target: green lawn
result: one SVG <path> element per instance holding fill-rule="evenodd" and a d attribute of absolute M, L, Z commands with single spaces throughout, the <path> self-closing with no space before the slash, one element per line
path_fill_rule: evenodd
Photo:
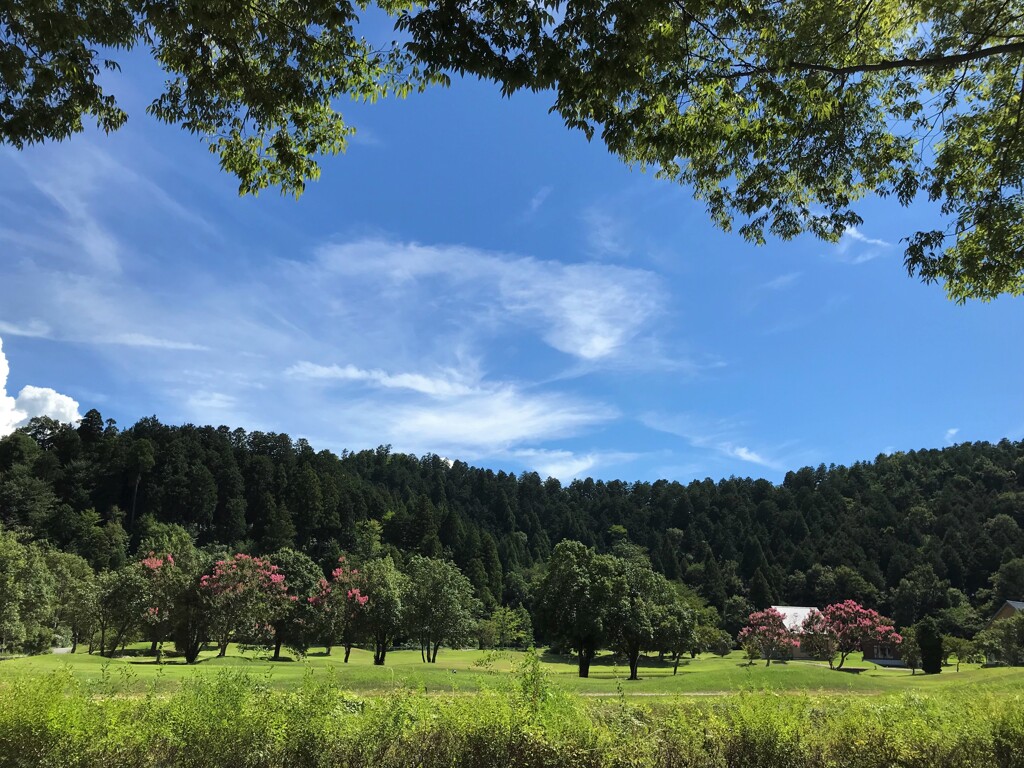
<path fill-rule="evenodd" d="M 245 651 L 232 647 L 227 657 L 218 660 L 213 651 L 203 653 L 200 663 L 190 667 L 173 658 L 160 665 L 143 655 L 111 659 L 85 653 L 44 655 L 0 661 L 0 682 L 66 670 L 78 678 L 124 692 L 174 689 L 188 675 L 204 675 L 226 669 L 245 670 L 281 690 L 297 688 L 306 676 L 336 680 L 339 686 L 358 693 L 377 693 L 398 687 L 437 692 L 469 692 L 502 685 L 521 653 L 440 650 L 437 664 L 422 664 L 418 651 L 391 651 L 385 667 L 374 667 L 371 652 L 353 649 L 349 665 L 343 663 L 341 653 L 328 657 L 317 649 L 303 660 L 271 662 L 264 651 Z M 579 679 L 573 662 L 545 654 L 541 659 L 557 685 L 587 695 L 670 695 L 701 695 L 757 690 L 874 694 L 910 690 L 925 692 L 969 687 L 994 692 L 1019 692 L 1024 689 L 1024 669 L 981 669 L 976 665 L 963 665 L 960 672 L 949 666 L 938 676 L 913 675 L 907 670 L 880 669 L 853 656 L 846 664 L 860 672 L 832 671 L 826 665 L 800 661 L 747 665 L 738 651 L 729 657 L 704 656 L 681 663 L 678 674 L 673 677 L 671 664 L 660 664 L 653 658 L 640 668 L 640 681 L 627 681 L 628 667 L 605 654 L 596 660 L 589 679 Z"/>

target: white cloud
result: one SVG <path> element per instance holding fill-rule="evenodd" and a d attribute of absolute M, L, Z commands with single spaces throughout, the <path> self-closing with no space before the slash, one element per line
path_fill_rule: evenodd
<path fill-rule="evenodd" d="M 32 338 L 45 338 L 49 337 L 51 333 L 51 329 L 49 325 L 37 320 L 31 320 L 25 323 L 17 324 L 0 321 L 0 333 L 9 336 L 18 336 Z"/>
<path fill-rule="evenodd" d="M 204 345 L 155 337 L 142 333 L 120 333 L 107 337 L 103 337 L 95 340 L 96 342 L 135 347 L 144 347 L 169 350 L 200 351 L 208 351 L 209 347 Z"/>
<path fill-rule="evenodd" d="M 531 217 L 535 215 L 544 204 L 554 189 L 550 186 L 543 186 L 533 195 L 528 204 L 527 209 L 527 217 Z"/>
<path fill-rule="evenodd" d="M 48 416 L 64 423 L 74 423 L 80 420 L 79 405 L 75 400 L 52 389 L 27 385 L 23 387 L 16 398 L 8 395 L 6 389 L 10 369 L 8 361 L 3 351 L 3 341 L 0 337 L 0 437 L 7 435 L 37 416 Z"/>
<path fill-rule="evenodd" d="M 881 256 L 893 245 L 885 240 L 866 236 L 855 227 L 847 227 L 835 248 L 834 253 L 839 260 L 849 264 L 856 265 L 864 264 Z M 855 244 L 862 247 L 855 249 Z"/>
<path fill-rule="evenodd" d="M 323 248 L 314 264 L 297 266 L 305 278 L 324 285 L 343 277 L 354 279 L 366 281 L 406 308 L 412 303 L 446 311 L 449 321 L 467 327 L 523 325 L 536 329 L 547 344 L 561 352 L 587 361 L 611 358 L 642 333 L 664 304 L 663 292 L 655 275 L 645 270 L 593 263 L 571 264 L 498 254 L 460 246 L 431 246 L 378 239 L 369 239 Z M 439 288 L 432 280 L 444 281 Z"/>
<path fill-rule="evenodd" d="M 794 284 L 801 275 L 800 271 L 781 275 L 765 283 L 760 286 L 762 290 L 780 290 L 788 287 Z"/>
<path fill-rule="evenodd" d="M 522 461 L 542 477 L 554 477 L 563 482 L 568 482 L 581 477 L 593 475 L 592 470 L 600 467 L 615 466 L 633 461 L 638 457 L 636 453 L 596 451 L 581 454 L 562 449 L 531 449 L 514 450 L 510 455 Z"/>
<path fill-rule="evenodd" d="M 364 370 L 351 365 L 340 366 L 336 365 L 324 366 L 305 361 L 301 361 L 286 370 L 286 375 L 309 379 L 363 382 L 372 383 L 385 388 L 404 389 L 436 397 L 448 397 L 480 393 L 480 389 L 466 381 L 463 375 L 453 370 L 446 371 L 447 376 L 433 377 L 412 373 L 389 374 L 381 370 Z"/>
<path fill-rule="evenodd" d="M 601 207 L 594 206 L 585 210 L 582 216 L 585 230 L 586 241 L 591 251 L 600 257 L 619 256 L 627 254 L 631 251 L 626 232 L 626 227 L 621 218 Z"/>
<path fill-rule="evenodd" d="M 946 430 L 944 437 L 944 441 L 947 445 L 951 445 L 954 441 L 956 436 L 960 430 L 954 427 Z"/>
<path fill-rule="evenodd" d="M 723 456 L 774 470 L 784 469 L 787 463 L 738 443 L 736 437 L 741 425 L 724 420 L 712 421 L 703 420 L 684 414 L 675 415 L 653 414 L 646 414 L 641 417 L 642 424 L 652 429 L 681 437 L 693 447 L 712 450 Z"/>
<path fill-rule="evenodd" d="M 398 404 L 390 411 L 389 432 L 408 442 L 445 455 L 460 455 L 482 451 L 491 453 L 527 442 L 535 442 L 568 436 L 617 417 L 616 410 L 600 404 L 584 402 L 559 394 L 539 394 L 525 393 L 515 386 L 507 384 L 485 394 L 461 398 L 438 405 Z"/>
<path fill-rule="evenodd" d="M 744 446 L 738 446 L 725 442 L 716 445 L 716 448 L 728 456 L 761 466 L 769 468 L 779 469 L 782 466 L 777 462 L 767 458 L 756 452 L 751 450 Z"/>

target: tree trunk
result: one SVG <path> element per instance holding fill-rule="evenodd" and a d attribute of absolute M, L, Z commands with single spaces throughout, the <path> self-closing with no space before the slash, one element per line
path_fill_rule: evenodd
<path fill-rule="evenodd" d="M 379 641 L 375 642 L 374 665 L 382 666 L 385 662 L 387 648 L 387 644 Z"/>
<path fill-rule="evenodd" d="M 105 643 L 106 627 L 102 625 L 100 633 L 100 655 L 103 656 L 105 655 Z"/>
<path fill-rule="evenodd" d="M 681 654 L 676 654 L 674 661 L 673 675 L 675 676 L 677 673 L 681 657 Z"/>
<path fill-rule="evenodd" d="M 421 659 L 421 663 L 427 663 L 429 659 L 429 640 L 427 646 L 427 651 L 424 650 L 424 644 L 422 640 L 420 641 Z"/>
<path fill-rule="evenodd" d="M 281 657 L 281 650 L 283 641 L 280 633 L 275 632 L 275 641 L 274 652 L 271 660 L 279 661 Z"/>
<path fill-rule="evenodd" d="M 139 485 L 141 480 L 141 472 L 137 474 L 134 486 L 131 511 L 130 516 L 128 529 L 129 533 L 133 530 L 136 511 L 137 494 Z"/>
<path fill-rule="evenodd" d="M 226 652 L 228 645 L 227 638 L 222 640 L 218 641 L 218 658 L 222 658 L 226 656 Z"/>
<path fill-rule="evenodd" d="M 431 658 L 431 663 L 436 663 L 436 658 L 439 648 L 441 644 L 440 641 L 434 644 L 433 650 Z"/>
<path fill-rule="evenodd" d="M 72 644 L 70 652 L 71 654 L 75 654 L 78 644 L 78 637 L 75 633 L 72 636 Z"/>
<path fill-rule="evenodd" d="M 347 644 L 343 647 L 345 648 L 344 657 L 344 663 L 348 664 L 350 653 L 352 648 L 352 644 Z"/>
<path fill-rule="evenodd" d="M 629 680 L 637 680 L 638 678 L 637 674 L 638 670 L 639 651 L 633 652 L 631 651 L 628 657 L 629 661 L 630 673 Z"/>
<path fill-rule="evenodd" d="M 332 646 L 331 644 L 327 644 L 325 647 L 325 656 L 331 657 Z"/>
<path fill-rule="evenodd" d="M 589 678 L 589 670 L 594 654 L 593 650 L 582 644 L 579 649 L 578 676 L 581 678 Z"/>
<path fill-rule="evenodd" d="M 150 656 L 156 656 L 158 649 L 158 640 L 154 638 L 151 642 L 151 645 L 149 653 Z"/>

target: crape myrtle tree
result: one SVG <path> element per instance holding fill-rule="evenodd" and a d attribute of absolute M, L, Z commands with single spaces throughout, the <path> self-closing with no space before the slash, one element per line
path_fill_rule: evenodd
<path fill-rule="evenodd" d="M 359 569 L 349 568 L 345 557 L 341 556 L 329 579 L 321 578 L 315 593 L 307 599 L 313 608 L 318 636 L 325 645 L 326 654 L 330 655 L 333 646 L 339 644 L 344 647 L 344 662 L 348 663 L 351 651 L 357 639 L 362 622 L 362 615 L 369 598 L 361 592 L 362 579 Z"/>
<path fill-rule="evenodd" d="M 555 546 L 548 563 L 548 570 L 537 589 L 534 606 L 539 623 L 548 636 L 559 644 L 575 651 L 578 657 L 578 675 L 583 678 L 588 677 L 590 665 L 598 650 L 606 644 L 610 637 L 610 609 L 614 600 L 616 569 L 615 559 L 608 555 L 600 555 L 594 550 L 577 541 L 564 540 Z"/>
<path fill-rule="evenodd" d="M 407 612 L 406 597 L 408 591 L 407 578 L 397 567 L 390 556 L 367 561 L 362 568 L 362 593 L 368 599 L 361 616 L 366 633 L 374 645 L 374 665 L 383 665 L 388 651 L 404 630 Z"/>
<path fill-rule="evenodd" d="M 785 658 L 800 644 L 795 635 L 786 625 L 784 616 L 776 609 L 770 608 L 750 614 L 747 625 L 740 631 L 738 638 L 741 645 L 756 650 L 757 657 L 765 659 L 767 667 L 774 660 Z"/>
<path fill-rule="evenodd" d="M 199 582 L 201 589 L 207 596 L 210 609 L 210 633 L 218 647 L 218 657 L 224 657 L 230 642 L 242 642 L 264 645 L 270 645 L 273 624 L 283 613 L 290 601 L 284 574 L 277 566 L 265 559 L 240 553 L 214 563 L 211 573 L 202 575 Z"/>
<path fill-rule="evenodd" d="M 851 653 L 862 650 L 865 642 L 901 644 L 902 636 L 894 630 L 892 621 L 882 616 L 875 610 L 866 608 L 851 599 L 825 607 L 822 613 L 827 625 L 835 635 L 839 662 L 834 669 L 841 669 Z"/>
<path fill-rule="evenodd" d="M 482 604 L 474 595 L 473 585 L 453 562 L 413 554 L 405 569 L 408 580 L 406 599 L 406 629 L 419 642 L 422 661 L 435 663 L 439 647 L 445 643 L 453 647 L 463 644 L 469 640 L 474 629 L 476 616 L 482 611 Z"/>
<path fill-rule="evenodd" d="M 821 612 L 814 608 L 805 618 L 801 624 L 799 639 L 799 647 L 809 658 L 819 661 L 827 661 L 830 667 L 834 669 L 834 661 L 839 652 L 839 638 L 837 632 Z"/>

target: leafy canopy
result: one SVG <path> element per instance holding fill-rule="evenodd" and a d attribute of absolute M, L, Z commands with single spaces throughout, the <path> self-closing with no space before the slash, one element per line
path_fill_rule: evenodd
<path fill-rule="evenodd" d="M 601 137 L 610 150 L 629 163 L 655 168 L 659 176 L 692 186 L 717 225 L 761 244 L 768 233 L 787 240 L 805 231 L 832 242 L 863 221 L 853 205 L 869 193 L 895 198 L 902 206 L 922 197 L 939 204 L 944 226 L 907 234 L 905 261 L 908 271 L 928 282 L 942 281 L 954 301 L 1024 293 L 1024 147 L 1021 130 L 1024 50 L 1024 8 L 1019 0 L 755 0 L 498 0 L 437 0 L 402 14 L 398 25 L 413 37 L 409 48 L 428 65 L 495 80 L 507 95 L 521 89 L 554 89 L 554 106 L 567 125 Z"/>
<path fill-rule="evenodd" d="M 659 176 L 691 186 L 717 225 L 759 244 L 770 234 L 787 240 L 805 231 L 832 242 L 863 221 L 853 205 L 870 193 L 895 198 L 902 206 L 923 198 L 939 206 L 938 226 L 906 235 L 905 265 L 926 282 L 941 281 L 954 301 L 1024 293 L 1024 151 L 1021 137 L 1024 49 L 1023 0 L 674 0 L 425 0 L 340 0 L 217 0 L 191 1 L 87 0 L 55 4 L 41 0 L 13 0 L 0 9 L 0 142 L 18 147 L 79 132 L 86 116 L 110 132 L 128 118 L 100 76 L 125 51 L 144 47 L 168 76 L 164 89 L 147 108 L 153 116 L 202 136 L 246 194 L 274 185 L 297 195 L 320 171 L 316 156 L 341 152 L 352 130 L 335 107 L 341 96 L 367 101 L 447 82 L 447 70 L 498 82 L 506 95 L 525 88 L 555 92 L 552 110 L 629 163 L 654 168 Z M 376 45 L 361 34 L 359 13 L 389 13 L 405 40 Z"/>
<path fill-rule="evenodd" d="M 320 176 L 315 156 L 342 152 L 353 130 L 333 103 L 342 96 L 370 102 L 388 94 L 404 95 L 431 82 L 411 56 L 393 43 L 379 47 L 357 33 L 358 13 L 368 9 L 366 0 L 304 0 L 295 3 L 284 0 L 81 0 L 57 4 L 43 0 L 14 0 L 0 7 L 0 142 L 20 147 L 51 139 L 62 140 L 83 129 L 83 118 L 92 118 L 106 133 L 121 128 L 128 116 L 107 89 L 101 71 L 120 69 L 117 59 L 123 52 L 144 47 L 168 76 L 163 89 L 146 110 L 160 120 L 202 136 L 220 159 L 221 168 L 239 177 L 241 193 L 255 193 L 271 184 L 300 195 L 307 180 Z M 379 0 L 378 7 L 394 15 L 408 6 L 401 0 Z"/>

